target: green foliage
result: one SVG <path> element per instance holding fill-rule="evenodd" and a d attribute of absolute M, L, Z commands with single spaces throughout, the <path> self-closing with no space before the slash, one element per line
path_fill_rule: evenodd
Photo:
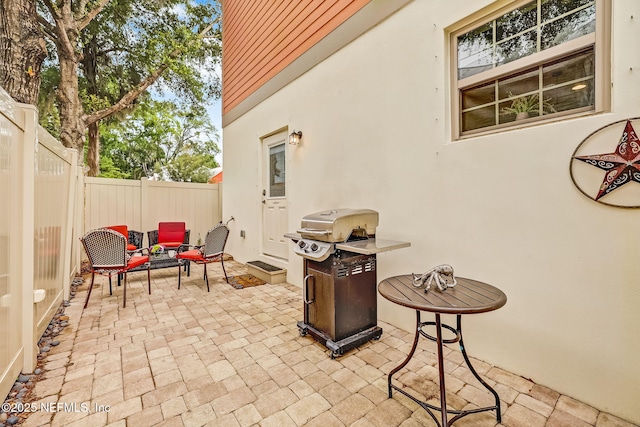
<path fill-rule="evenodd" d="M 534 113 L 540 113 L 540 104 L 539 97 L 536 93 L 531 95 L 515 98 L 509 107 L 503 107 L 500 113 L 504 115 L 509 114 L 516 114 L 525 112 Z M 556 111 L 550 99 L 543 99 L 542 105 L 543 111 L 547 113 L 552 113 Z M 509 92 L 509 97 L 513 97 L 513 94 Z"/>
<path fill-rule="evenodd" d="M 167 164 L 166 169 L 167 172 L 172 181 L 180 181 L 202 183 L 206 183 L 212 174 L 211 170 L 218 165 L 211 156 L 201 155 L 181 154 Z"/>
<path fill-rule="evenodd" d="M 168 66 L 153 85 L 153 94 L 147 91 L 133 101 L 121 105 L 105 119 L 111 121 L 101 128 L 109 128 L 127 117 L 145 97 L 163 98 L 172 97 L 186 109 L 200 108 L 221 95 L 218 72 L 221 59 L 221 41 L 220 24 L 215 22 L 222 12 L 218 0 L 200 0 L 196 3 L 186 0 L 113 0 L 108 2 L 86 27 L 60 30 L 69 33 L 77 32 L 76 57 L 81 59 L 78 64 L 78 96 L 85 114 L 83 120 L 114 105 L 156 71 Z M 43 75 L 39 105 L 41 123 L 54 135 L 61 135 L 60 105 L 54 94 L 60 92 L 60 67 L 56 44 L 52 43 L 58 37 L 55 32 L 50 32 L 47 48 L 51 54 L 41 69 Z M 63 0 L 54 3 L 37 0 L 40 20 L 49 22 L 51 26 L 58 25 L 51 15 L 49 7 L 61 7 L 68 3 L 73 7 L 82 4 Z M 86 10 L 73 10 L 77 19 L 100 3 L 92 1 L 86 4 Z M 122 148 L 121 152 L 133 156 L 137 150 L 143 155 L 146 147 L 142 146 L 139 150 Z M 141 159 L 137 165 L 147 171 L 147 162 Z M 101 140 L 113 138 L 113 135 L 101 134 Z M 212 22 L 214 26 L 203 34 L 203 29 L 211 27 Z"/>
<path fill-rule="evenodd" d="M 113 160 L 109 157 L 103 157 L 101 161 L 101 172 L 99 176 L 105 178 L 126 179 L 130 178 L 130 174 L 122 171 L 114 164 Z"/>
<path fill-rule="evenodd" d="M 206 182 L 211 175 L 211 170 L 218 166 L 215 157 L 220 151 L 217 144 L 218 136 L 215 128 L 210 122 L 206 111 L 202 108 L 192 108 L 184 110 L 173 101 L 156 101 L 148 99 L 141 103 L 126 120 L 108 125 L 101 126 L 102 144 L 101 156 L 102 162 L 109 159 L 115 169 L 133 179 L 145 177 L 177 181 Z"/>
<path fill-rule="evenodd" d="M 59 138 L 60 128 L 60 118 L 58 109 L 55 98 L 55 92 L 58 86 L 60 77 L 58 69 L 50 65 L 50 60 L 42 67 L 41 78 L 41 87 L 38 99 L 39 121 L 41 125 L 51 133 L 54 137 Z"/>

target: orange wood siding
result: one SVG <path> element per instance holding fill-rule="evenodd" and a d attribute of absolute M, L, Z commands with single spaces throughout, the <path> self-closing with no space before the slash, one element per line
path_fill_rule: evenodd
<path fill-rule="evenodd" d="M 368 3 L 369 0 L 223 0 L 223 100 L 222 111 L 223 115 L 232 109 L 248 96 Z"/>

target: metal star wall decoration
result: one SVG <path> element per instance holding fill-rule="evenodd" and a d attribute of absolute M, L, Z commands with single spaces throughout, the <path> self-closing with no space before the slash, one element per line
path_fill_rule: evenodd
<path fill-rule="evenodd" d="M 595 200 L 597 200 L 626 184 L 633 181 L 640 183 L 640 141 L 630 121 L 627 120 L 623 133 L 614 153 L 579 156 L 572 157 L 606 171 L 603 181 Z"/>

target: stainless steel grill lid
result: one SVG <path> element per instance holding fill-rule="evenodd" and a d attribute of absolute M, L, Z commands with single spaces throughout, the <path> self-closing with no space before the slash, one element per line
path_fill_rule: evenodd
<path fill-rule="evenodd" d="M 348 240 L 352 233 L 359 233 L 362 237 L 373 236 L 375 234 L 379 219 L 378 212 L 370 209 L 354 209 L 344 208 L 324 211 L 311 214 L 304 217 L 301 223 L 302 228 L 296 231 L 304 238 L 327 242 L 344 242 Z"/>

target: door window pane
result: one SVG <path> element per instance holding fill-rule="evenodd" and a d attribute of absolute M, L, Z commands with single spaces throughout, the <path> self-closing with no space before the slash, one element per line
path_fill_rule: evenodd
<path fill-rule="evenodd" d="M 269 158 L 270 162 L 269 169 L 269 197 L 283 197 L 286 195 L 285 190 L 285 144 L 278 144 L 280 145 L 273 146 L 269 148 Z"/>

